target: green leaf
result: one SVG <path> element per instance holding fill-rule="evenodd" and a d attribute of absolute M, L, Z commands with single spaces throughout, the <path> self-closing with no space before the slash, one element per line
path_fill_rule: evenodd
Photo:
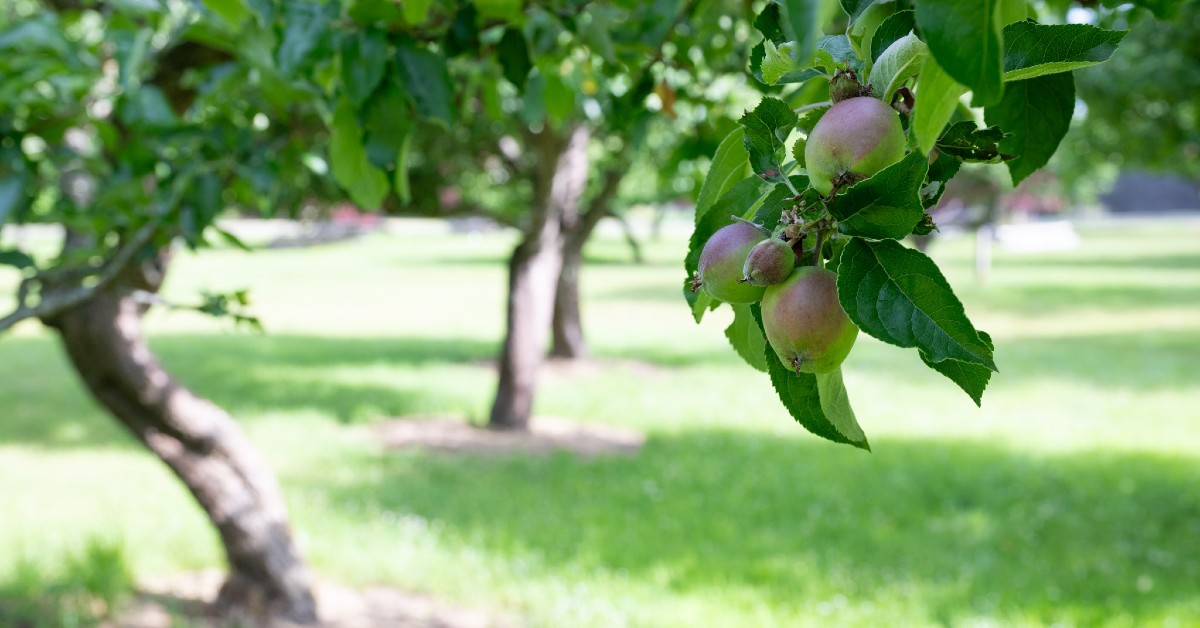
<path fill-rule="evenodd" d="M 876 61 L 871 73 L 869 82 L 875 94 L 880 95 L 884 103 L 890 103 L 895 91 L 901 87 L 905 81 L 917 74 L 928 54 L 928 48 L 915 34 L 911 33 L 890 45 Z"/>
<path fill-rule="evenodd" d="M 557 123 L 561 124 L 571 115 L 575 108 L 575 92 L 567 85 L 559 74 L 548 72 L 544 73 L 546 81 L 544 91 L 545 105 L 548 116 Z"/>
<path fill-rule="evenodd" d="M 959 98 L 967 88 L 953 80 L 938 64 L 933 55 L 925 57 L 918 82 L 915 109 L 913 115 L 913 130 L 920 152 L 928 155 L 946 124 L 952 116 L 959 102 Z"/>
<path fill-rule="evenodd" d="M 695 223 L 698 224 L 715 202 L 746 175 L 747 154 L 743 146 L 744 130 L 738 126 L 722 140 L 716 151 L 696 200 L 695 215 Z"/>
<path fill-rule="evenodd" d="M 8 221 L 10 215 L 29 200 L 25 190 L 27 176 L 23 170 L 0 179 L 0 227 Z"/>
<path fill-rule="evenodd" d="M 423 118 L 438 123 L 447 128 L 453 123 L 452 92 L 445 59 L 438 54 L 420 48 L 410 40 L 402 42 L 398 47 L 396 55 L 398 74 L 418 112 Z"/>
<path fill-rule="evenodd" d="M 926 182 L 920 193 L 923 208 L 928 209 L 936 205 L 940 200 L 945 191 L 947 182 L 956 175 L 962 164 L 962 160 L 956 157 L 939 153 L 934 153 L 933 161 L 929 166 Z M 924 235 L 915 230 L 918 235 Z"/>
<path fill-rule="evenodd" d="M 841 0 L 840 4 L 849 17 L 851 23 L 858 19 L 861 14 L 874 4 L 876 0 Z"/>
<path fill-rule="evenodd" d="M 915 12 L 911 10 L 904 10 L 894 13 L 883 21 L 873 34 L 871 39 L 869 52 L 872 59 L 878 59 L 891 44 L 916 30 Z"/>
<path fill-rule="evenodd" d="M 1023 21 L 1027 19 L 1029 13 L 1027 0 L 1000 0 L 1000 4 L 998 8 L 998 22 L 1002 27 L 1017 22 Z M 1007 32 L 1003 35 L 1007 40 Z"/>
<path fill-rule="evenodd" d="M 344 97 L 338 103 L 334 111 L 330 142 L 330 166 L 334 179 L 347 191 L 354 202 L 363 208 L 376 209 L 380 206 L 388 190 L 388 181 L 383 172 L 372 166 L 362 143 L 361 130 L 356 117 L 353 105 Z"/>
<path fill-rule="evenodd" d="M 520 90 L 524 90 L 528 76 L 533 67 L 526 39 L 519 29 L 510 27 L 506 28 L 497 48 L 497 55 L 501 64 L 504 77 Z"/>
<path fill-rule="evenodd" d="M 782 184 L 776 184 L 763 200 L 750 220 L 756 224 L 762 225 L 767 229 L 772 230 L 777 226 L 784 210 L 790 209 L 793 205 L 797 205 L 800 201 L 795 199 L 790 188 Z M 815 206 L 820 199 L 819 193 L 809 189 L 809 181 L 807 176 L 801 175 L 791 175 L 789 179 L 797 190 L 803 190 L 800 200 L 808 201 L 808 206 Z"/>
<path fill-rule="evenodd" d="M 763 82 L 769 85 L 775 85 L 786 75 L 797 70 L 798 65 L 791 55 L 794 46 L 789 42 L 782 43 L 778 47 L 768 39 L 763 42 L 765 55 L 761 62 L 761 73 Z"/>
<path fill-rule="evenodd" d="M 783 42 L 789 41 L 789 37 L 785 34 L 783 26 L 783 10 L 780 4 L 773 2 L 768 2 L 754 20 L 753 25 L 758 29 L 765 39 L 777 44 Z"/>
<path fill-rule="evenodd" d="M 847 314 L 862 330 L 885 342 L 903 347 L 915 347 L 926 353 L 933 362 L 955 359 L 996 370 L 991 347 L 983 341 L 967 317 L 962 305 L 934 262 L 923 254 L 892 240 L 875 242 L 856 238 L 848 243 L 840 258 L 837 284 L 839 300 Z"/>
<path fill-rule="evenodd" d="M 1069 128 L 1075 104 L 1074 80 L 1071 73 L 1045 75 L 1031 79 L 1009 83 L 1003 98 L 999 103 L 985 108 L 985 120 L 988 125 L 998 126 L 1010 135 L 999 143 L 1001 152 L 1017 156 L 1007 163 L 1014 186 L 1047 163 Z"/>
<path fill-rule="evenodd" d="M 708 301 L 707 296 L 703 291 L 691 292 L 690 281 L 698 266 L 699 259 L 704 246 L 712 235 L 719 229 L 731 223 L 731 215 L 742 215 L 757 205 L 767 192 L 768 185 L 755 176 L 749 176 L 736 183 L 715 202 L 709 210 L 705 212 L 696 225 L 690 238 L 688 254 L 685 258 L 686 277 L 683 283 L 683 292 L 698 322 L 704 310 L 697 307 L 699 301 Z"/>
<path fill-rule="evenodd" d="M 781 0 L 783 18 L 782 23 L 783 30 L 789 41 L 794 42 L 796 58 L 801 59 L 807 59 L 813 52 L 819 35 L 821 26 L 819 18 L 820 0 Z"/>
<path fill-rule="evenodd" d="M 925 364 L 953 381 L 970 396 L 977 406 L 981 406 L 982 395 L 990 379 L 992 371 L 983 366 L 954 359 L 947 359 L 940 362 L 933 362 L 924 351 L 920 351 L 919 355 Z M 990 347 L 994 347 L 991 337 L 985 332 L 979 331 L 979 337 Z"/>
<path fill-rule="evenodd" d="M 847 235 L 879 239 L 900 239 L 910 234 L 914 226 L 923 217 L 923 209 L 919 196 L 927 170 L 927 156 L 914 150 L 900 161 L 839 193 L 827 205 L 831 215 L 839 221 L 839 230 Z"/>
<path fill-rule="evenodd" d="M 767 372 L 767 363 L 765 359 L 766 341 L 762 330 L 756 321 L 751 311 L 751 306 L 746 304 L 733 304 L 734 319 L 724 332 L 734 350 L 752 367 L 763 372 Z"/>
<path fill-rule="evenodd" d="M 285 76 L 293 76 L 313 59 L 330 34 L 332 21 L 336 19 L 339 9 L 339 3 L 322 3 L 297 0 L 283 4 L 284 20 L 284 34 L 277 53 L 277 61 L 279 72 Z"/>
<path fill-rule="evenodd" d="M 232 28 L 236 30 L 240 27 L 244 20 L 252 15 L 250 10 L 245 4 L 244 0 L 204 0 L 204 5 L 219 18 Z"/>
<path fill-rule="evenodd" d="M 160 88 L 154 85 L 142 85 L 137 89 L 126 94 L 119 101 L 117 114 L 120 120 L 128 126 L 146 129 L 164 129 L 176 126 L 179 122 L 178 118 L 170 106 L 164 94 Z"/>
<path fill-rule="evenodd" d="M 937 58 L 939 64 L 952 78 L 973 90 L 975 103 L 987 105 L 997 102 L 1003 94 L 1002 72 L 1003 68 L 1001 31 L 996 19 L 999 0 L 920 0 L 916 9 L 916 21 L 932 55 Z"/>
<path fill-rule="evenodd" d="M 347 94 L 355 107 L 359 107 L 371 94 L 382 80 L 387 62 L 387 41 L 382 32 L 371 30 L 362 30 L 347 34 L 342 38 L 341 53 L 341 78 Z"/>
<path fill-rule="evenodd" d="M 763 352 L 772 384 L 784 406 L 795 420 L 811 433 L 834 442 L 849 444 L 870 452 L 870 447 L 849 405 L 848 396 L 843 385 L 840 371 L 822 376 L 788 371 L 768 344 Z M 750 307 L 761 328 L 761 312 L 757 303 Z"/>
<path fill-rule="evenodd" d="M 35 266 L 35 262 L 33 258 L 27 254 L 17 249 L 0 249 L 0 265 L 6 265 L 21 269 L 31 268 Z M 765 363 L 760 370 L 765 371 Z M 754 325 L 752 318 L 750 323 Z M 757 331 L 757 324 L 755 328 Z"/>
<path fill-rule="evenodd" d="M 368 100 L 364 109 L 362 129 L 364 137 L 364 148 L 371 163 L 381 169 L 386 170 L 395 166 L 395 158 L 400 148 L 412 131 L 414 126 L 404 92 L 394 80 L 388 80 L 376 90 L 375 94 Z"/>
<path fill-rule="evenodd" d="M 411 151 L 411 146 L 413 134 L 409 133 L 405 135 L 398 149 L 395 159 L 395 168 L 393 186 L 402 204 L 406 205 L 411 202 L 411 188 L 409 174 L 409 162 Z"/>
<path fill-rule="evenodd" d="M 401 5 L 405 22 L 410 25 L 421 25 L 426 21 L 428 13 L 432 0 L 404 0 Z"/>
<path fill-rule="evenodd" d="M 1016 81 L 1054 73 L 1060 73 L 1100 63 L 1109 59 L 1128 31 L 1111 31 L 1084 24 L 1044 25 L 1027 22 L 1017 22 L 1004 28 L 1005 51 L 1004 62 L 1004 81 Z"/>
<path fill-rule="evenodd" d="M 750 164 L 756 173 L 768 180 L 778 181 L 782 179 L 782 157 L 786 152 L 785 143 L 798 118 L 796 114 L 784 101 L 766 96 L 753 111 L 748 112 L 738 121 L 745 129 L 744 145 L 749 155 Z"/>
<path fill-rule="evenodd" d="M 995 162 L 1005 159 L 1012 159 L 1012 155 L 1004 155 L 999 152 L 998 144 L 1007 136 L 999 127 L 978 128 L 974 121 L 963 121 L 952 125 L 937 141 L 936 146 L 940 153 L 954 156 L 964 161 L 981 162 Z"/>

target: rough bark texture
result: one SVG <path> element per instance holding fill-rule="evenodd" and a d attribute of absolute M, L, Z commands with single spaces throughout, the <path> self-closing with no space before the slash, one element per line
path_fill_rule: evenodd
<path fill-rule="evenodd" d="M 489 426 L 499 429 L 526 429 L 531 415 L 538 371 L 542 361 L 553 312 L 556 285 L 562 264 L 561 231 L 563 214 L 576 211 L 586 183 L 588 167 L 587 145 L 591 134 L 585 125 L 574 128 L 565 142 L 548 128 L 530 137 L 537 163 L 534 178 L 534 200 L 529 223 L 522 239 L 510 258 L 506 334 L 500 359 L 498 390 L 491 410 Z"/>
<path fill-rule="evenodd" d="M 164 370 L 150 349 L 141 329 L 144 306 L 133 298 L 133 290 L 157 291 L 166 259 L 162 257 L 156 264 L 132 265 L 120 279 L 83 304 L 45 322 L 59 331 L 69 358 L 91 393 L 132 433 L 169 466 L 184 483 L 218 529 L 229 564 L 229 576 L 218 597 L 216 611 L 256 623 L 282 619 L 297 623 L 314 623 L 317 618 L 311 577 L 292 539 L 285 504 L 272 472 L 229 414 L 212 403 L 193 394 Z"/>
<path fill-rule="evenodd" d="M 589 204 L 586 212 L 568 212 L 564 214 L 561 240 L 562 252 L 562 266 L 557 283 L 552 324 L 552 346 L 550 354 L 555 358 L 578 359 L 587 357 L 588 351 L 583 331 L 581 318 L 579 277 L 583 259 L 583 248 L 601 219 L 609 215 L 625 171 L 624 166 L 605 172 L 601 188 Z"/>

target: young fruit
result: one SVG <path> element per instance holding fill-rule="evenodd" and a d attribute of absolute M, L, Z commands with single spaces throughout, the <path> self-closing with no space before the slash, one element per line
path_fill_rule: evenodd
<path fill-rule="evenodd" d="M 765 287 L 783 282 L 791 273 L 795 264 L 795 255 L 790 244 L 777 237 L 771 237 L 758 243 L 749 253 L 744 264 L 742 281 L 750 285 Z"/>
<path fill-rule="evenodd" d="M 808 137 L 805 147 L 805 161 L 811 186 L 823 195 L 828 195 L 833 189 L 835 181 L 849 181 L 869 177 L 904 157 L 905 149 L 905 135 L 897 112 L 877 98 L 863 96 L 846 99 L 833 105 L 819 120 Z"/>
<path fill-rule="evenodd" d="M 828 270 L 811 266 L 805 266 L 795 270 L 785 282 L 767 288 L 761 304 L 763 324 L 768 342 L 788 370 L 806 373 L 827 373 L 836 370 L 846 358 L 856 340 L 859 330 L 847 316 L 837 299 L 836 274 Z"/>
<path fill-rule="evenodd" d="M 763 232 L 751 225 L 739 221 L 715 231 L 703 248 L 698 265 L 698 286 L 703 288 L 712 297 L 728 303 L 747 304 L 759 301 L 763 297 L 764 288 L 739 281 L 743 276 L 742 271 L 749 252 L 763 237 Z"/>

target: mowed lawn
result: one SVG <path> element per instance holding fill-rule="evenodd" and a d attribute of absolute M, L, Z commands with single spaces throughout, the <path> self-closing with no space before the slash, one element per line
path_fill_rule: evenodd
<path fill-rule="evenodd" d="M 585 328 L 599 362 L 588 369 L 559 369 L 542 381 L 537 414 L 643 429 L 649 440 L 638 456 L 583 459 L 571 455 L 478 457 L 383 451 L 364 426 L 389 417 L 455 415 L 483 421 L 496 380 L 488 362 L 497 350 L 503 323 L 505 235 L 439 235 L 417 230 L 313 249 L 180 253 L 166 293 L 182 301 L 202 289 L 251 289 L 266 335 L 188 313 L 152 313 L 153 345 L 179 378 L 231 411 L 267 455 L 283 483 L 302 550 L 322 577 L 349 584 L 399 586 L 538 626 L 1043 625 L 1200 625 L 1200 220 L 1175 221 L 1082 230 L 1082 248 L 1038 255 L 998 252 L 988 285 L 974 283 L 970 239 L 936 242 L 932 250 L 977 325 L 993 334 L 999 368 L 979 410 L 956 386 L 923 366 L 917 356 L 862 336 L 845 366 L 847 387 L 874 454 L 827 443 L 800 429 L 779 405 L 765 376 L 741 364 L 724 340 L 725 311 L 694 325 L 679 293 L 685 235 L 678 230 L 646 246 L 647 263 L 634 266 L 619 238 L 594 242 L 583 275 Z M 64 576 L 90 543 L 122 547 L 137 578 L 221 566 L 215 534 L 174 478 L 89 401 L 62 358 L 56 340 L 33 324 L 0 340 L 0 591 L 39 570 L 48 582 Z"/>

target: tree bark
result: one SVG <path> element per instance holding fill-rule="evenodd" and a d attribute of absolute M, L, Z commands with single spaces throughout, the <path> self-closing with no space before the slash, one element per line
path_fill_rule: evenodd
<path fill-rule="evenodd" d="M 601 189 L 589 204 L 587 212 L 564 214 L 562 236 L 562 266 L 557 283 L 552 324 L 552 344 L 550 355 L 556 358 L 569 359 L 581 359 L 587 357 L 588 350 L 582 327 L 580 301 L 580 273 L 583 257 L 583 248 L 601 219 L 611 214 L 612 206 L 625 172 L 624 166 L 620 165 L 605 172 Z"/>
<path fill-rule="evenodd" d="M 500 360 L 498 390 L 490 413 L 489 426 L 498 429 L 527 429 L 531 414 L 537 376 L 544 354 L 554 306 L 556 284 L 562 265 L 561 227 L 564 214 L 576 211 L 587 181 L 589 128 L 581 124 L 572 130 L 566 143 L 549 128 L 530 136 L 537 162 L 534 178 L 534 200 L 529 224 L 520 243 L 510 257 L 506 333 Z"/>
<path fill-rule="evenodd" d="M 214 605 L 219 613 L 255 622 L 282 620 L 305 624 L 317 621 L 311 577 L 293 541 L 282 494 L 269 467 L 232 418 L 218 406 L 195 395 L 166 372 L 152 352 L 144 336 L 141 321 L 145 307 L 133 298 L 134 290 L 158 291 L 167 258 L 161 256 L 153 263 L 132 265 L 113 283 L 82 304 L 44 322 L 58 330 L 72 364 L 93 396 L 181 479 L 219 531 L 229 565 L 229 575 Z"/>

